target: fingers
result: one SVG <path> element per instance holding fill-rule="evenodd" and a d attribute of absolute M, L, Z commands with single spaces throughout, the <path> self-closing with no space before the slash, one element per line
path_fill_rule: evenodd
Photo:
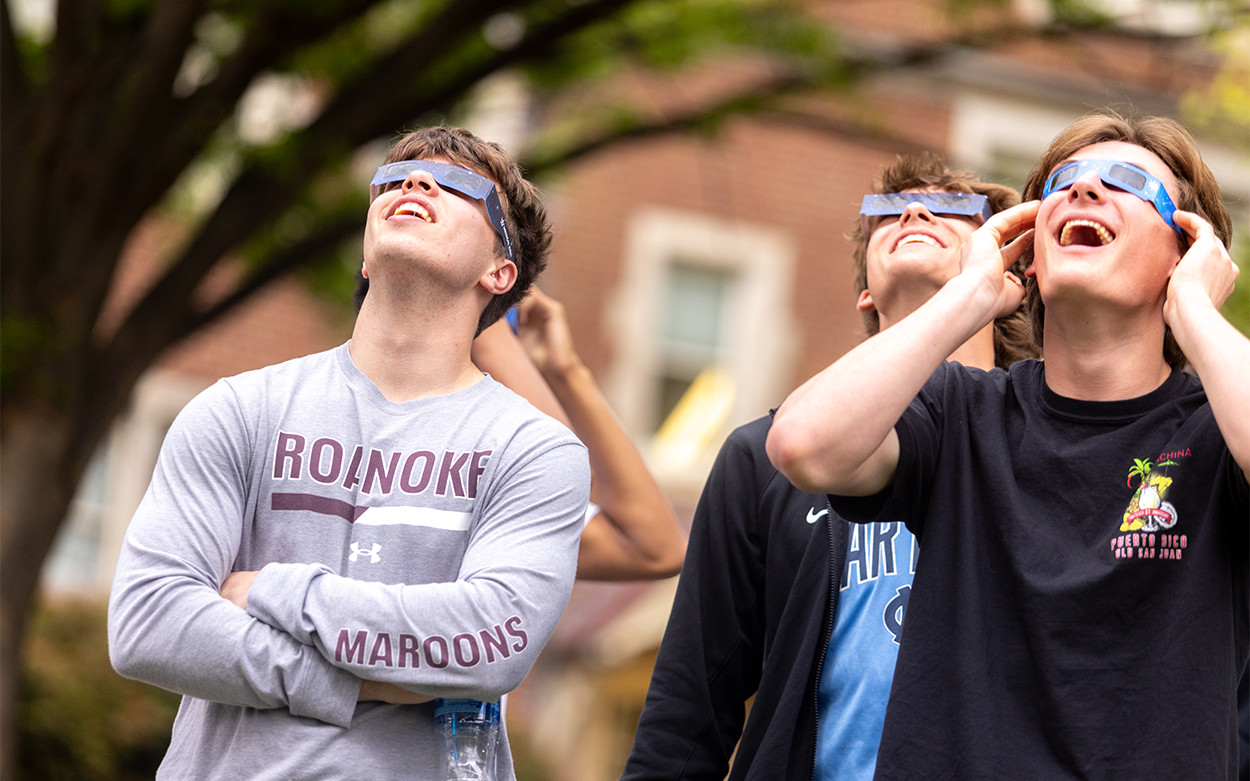
<path fill-rule="evenodd" d="M 1172 269 L 1168 289 L 1169 301 L 1185 297 L 1183 291 L 1201 291 L 1216 308 L 1220 307 L 1232 292 L 1240 270 L 1209 222 L 1193 212 L 1178 211 L 1173 214 L 1174 224 L 1183 230 L 1191 239 L 1188 249 Z M 1165 318 L 1169 316 L 1165 307 Z"/>
<path fill-rule="evenodd" d="M 1002 251 L 1004 262 L 1004 268 L 1008 269 L 1014 266 L 1020 259 L 1026 251 L 1032 247 L 1033 239 L 1035 231 L 1032 227 L 1017 236 L 1013 241 L 1003 247 Z"/>
<path fill-rule="evenodd" d="M 1173 213 L 1173 223 L 1184 231 L 1190 239 L 1192 244 L 1201 239 L 1208 238 L 1215 241 L 1221 241 L 1215 234 L 1213 226 L 1207 221 L 1197 214 L 1189 211 L 1178 210 Z"/>
<path fill-rule="evenodd" d="M 993 215 L 978 231 L 989 231 L 994 237 L 1000 246 L 1008 241 L 1033 228 L 1041 202 L 1036 200 L 1022 203 Z"/>
<path fill-rule="evenodd" d="M 1010 315 L 1019 308 L 1025 296 L 1025 289 L 1022 283 L 1016 275 L 1009 271 L 1005 271 L 1002 301 L 999 311 L 996 315 L 996 319 Z"/>

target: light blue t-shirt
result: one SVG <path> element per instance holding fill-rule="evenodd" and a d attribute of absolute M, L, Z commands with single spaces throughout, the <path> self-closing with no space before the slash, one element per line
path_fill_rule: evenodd
<path fill-rule="evenodd" d="M 914 537 L 901 522 L 850 524 L 846 561 L 841 578 L 840 593 L 834 627 L 819 683 L 818 738 L 815 779 L 827 781 L 872 781 L 904 616 L 919 549 Z"/>

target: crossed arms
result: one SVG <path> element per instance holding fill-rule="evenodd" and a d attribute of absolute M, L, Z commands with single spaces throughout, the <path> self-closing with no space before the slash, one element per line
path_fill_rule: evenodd
<path fill-rule="evenodd" d="M 110 603 L 110 654 L 118 672 L 189 696 L 240 707 L 289 709 L 291 713 L 346 727 L 351 725 L 358 699 L 406 703 L 441 696 L 494 700 L 520 683 L 551 632 L 568 597 L 589 479 L 584 449 L 567 436 L 508 463 L 508 472 L 478 498 L 485 504 L 450 582 L 368 582 L 340 576 L 323 564 L 266 562 L 337 561 L 344 557 L 330 525 L 318 534 L 321 554 L 256 552 L 256 536 L 243 519 L 256 517 L 256 504 L 268 502 L 249 466 L 253 460 L 247 416 L 223 382 L 191 403 L 170 431 L 152 483 L 127 534 Z M 443 646 L 419 661 L 407 644 L 436 637 Z M 471 663 L 448 663 L 460 636 L 463 654 L 480 653 Z M 246 585 L 246 610 L 219 593 L 224 583 L 229 597 Z M 232 569 L 239 565 L 264 568 L 227 581 Z M 343 631 L 353 645 L 364 632 L 369 647 L 344 649 Z"/>

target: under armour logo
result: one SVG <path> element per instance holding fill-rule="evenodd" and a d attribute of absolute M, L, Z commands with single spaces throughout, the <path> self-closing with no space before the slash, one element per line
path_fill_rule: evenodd
<path fill-rule="evenodd" d="M 373 543 L 371 549 L 367 550 L 361 550 L 359 542 L 352 542 L 350 546 L 352 552 L 349 557 L 349 562 L 356 562 L 361 554 L 370 557 L 370 563 L 376 564 L 380 562 L 379 552 L 382 547 L 377 543 Z"/>

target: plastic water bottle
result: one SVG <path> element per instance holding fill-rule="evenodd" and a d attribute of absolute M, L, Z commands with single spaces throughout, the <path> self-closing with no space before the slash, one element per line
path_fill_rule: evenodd
<path fill-rule="evenodd" d="M 500 725 L 500 707 L 498 702 L 487 702 L 459 699 L 436 699 L 435 704 L 435 719 L 441 724 L 445 745 L 444 758 L 445 780 L 450 781 L 496 781 L 495 755 Z"/>

